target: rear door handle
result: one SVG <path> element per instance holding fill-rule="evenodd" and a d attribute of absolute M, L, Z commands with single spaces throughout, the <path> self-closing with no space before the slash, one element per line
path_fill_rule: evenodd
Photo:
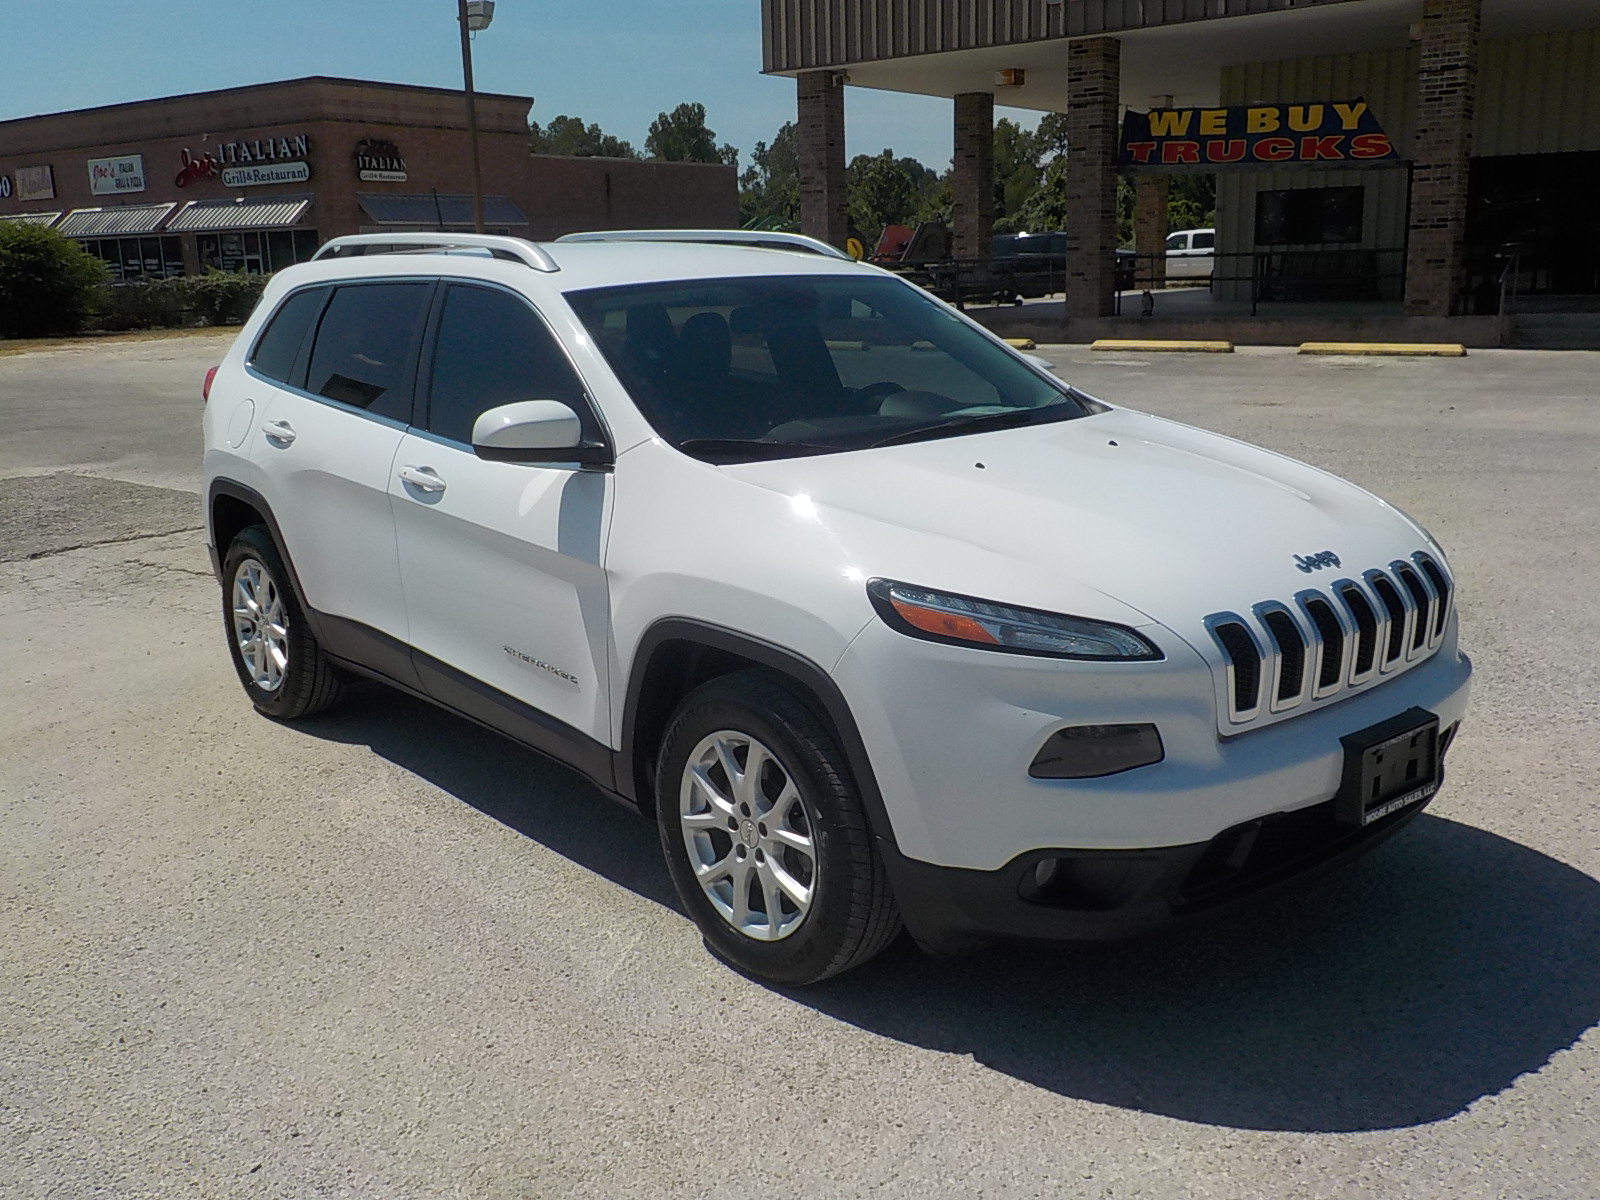
<path fill-rule="evenodd" d="M 447 485 L 431 467 L 406 465 L 401 468 L 399 473 L 401 480 L 408 485 L 426 493 L 439 493 L 444 491 Z"/>
<path fill-rule="evenodd" d="M 293 443 L 297 436 L 291 425 L 286 421 L 281 420 L 265 423 L 262 428 L 264 434 L 269 441 L 276 445 L 287 446 Z"/>

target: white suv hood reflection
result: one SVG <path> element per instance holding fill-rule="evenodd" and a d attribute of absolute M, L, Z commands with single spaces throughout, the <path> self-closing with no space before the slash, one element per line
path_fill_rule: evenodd
<path fill-rule="evenodd" d="M 1278 598 L 1405 557 L 1429 543 L 1422 532 L 1395 509 L 1350 483 L 1291 459 L 1187 426 L 1123 409 L 1081 419 L 852 453 L 729 466 L 728 475 L 815 506 L 816 515 L 866 575 L 895 575 L 921 585 L 965 592 L 1002 602 L 1054 607 L 1042 592 L 1063 575 L 1173 628 L 1191 631 L 1205 614 Z M 941 554 L 940 544 L 965 544 L 1014 563 L 1015 572 L 987 568 L 976 574 L 1014 578 L 972 578 L 971 556 Z M 907 560 L 904 538 L 880 537 L 883 525 L 927 534 L 922 564 Z M 1303 573 L 1295 560 L 1328 551 L 1340 558 L 1341 567 Z"/>

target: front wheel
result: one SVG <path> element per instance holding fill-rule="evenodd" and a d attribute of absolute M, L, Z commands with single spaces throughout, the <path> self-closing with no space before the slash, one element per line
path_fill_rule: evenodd
<path fill-rule="evenodd" d="M 813 983 L 867 961 L 891 942 L 900 929 L 899 917 L 856 790 L 835 738 L 801 698 L 770 676 L 751 671 L 714 680 L 687 696 L 670 722 L 658 764 L 656 795 L 661 842 L 679 896 L 712 952 L 746 974 L 777 984 Z"/>
<path fill-rule="evenodd" d="M 231 658 L 240 680 L 255 707 L 265 715 L 290 721 L 327 709 L 339 698 L 342 682 L 308 624 L 283 559 L 266 527 L 258 525 L 243 529 L 228 547 L 223 563 L 223 612 Z"/>

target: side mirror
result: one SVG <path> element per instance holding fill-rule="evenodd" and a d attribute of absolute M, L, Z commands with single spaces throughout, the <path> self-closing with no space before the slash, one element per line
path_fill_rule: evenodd
<path fill-rule="evenodd" d="M 539 463 L 578 463 L 589 466 L 607 465 L 611 460 L 609 450 L 603 443 L 584 441 L 580 419 L 570 406 L 557 400 L 540 399 L 507 404 L 485 411 L 475 421 L 472 436 L 473 447 L 478 456 L 486 460 Z"/>

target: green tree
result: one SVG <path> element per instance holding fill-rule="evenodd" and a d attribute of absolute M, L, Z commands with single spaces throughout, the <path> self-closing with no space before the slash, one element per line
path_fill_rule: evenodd
<path fill-rule="evenodd" d="M 847 208 L 850 222 L 868 236 L 869 244 L 885 226 L 891 224 L 913 224 L 938 214 L 940 179 L 938 174 L 911 157 L 897 157 L 890 148 L 876 155 L 858 155 L 846 168 Z"/>
<path fill-rule="evenodd" d="M 771 144 L 758 140 L 751 155 L 751 166 L 740 176 L 740 201 L 741 223 L 748 226 L 764 223 L 793 228 L 798 224 L 800 211 L 799 182 L 798 129 L 794 122 L 786 122 L 780 127 Z"/>
<path fill-rule="evenodd" d="M 585 124 L 581 118 L 567 115 L 558 115 L 543 129 L 538 122 L 530 122 L 530 152 L 537 154 L 583 157 L 598 157 L 634 159 L 640 157 L 629 142 L 605 133 L 597 124 Z"/>
<path fill-rule="evenodd" d="M 661 112 L 649 128 L 645 148 L 651 157 L 668 161 L 719 163 L 737 167 L 739 151 L 730 144 L 717 145 L 715 132 L 706 125 L 706 109 L 701 103 L 681 103 L 671 113 Z"/>
<path fill-rule="evenodd" d="M 1040 184 L 1043 174 L 1039 161 L 1041 144 L 1036 135 L 1025 130 L 1015 121 L 1002 117 L 994 127 L 994 180 L 995 226 L 997 232 L 1016 232 L 1026 228 L 1017 222 L 1023 209 Z"/>
<path fill-rule="evenodd" d="M 1210 174 L 1180 174 L 1172 176 L 1168 204 L 1169 226 L 1172 230 L 1212 227 L 1215 222 L 1216 196 L 1216 177 Z"/>
<path fill-rule="evenodd" d="M 0 220 L 0 337 L 12 338 L 68 335 L 80 332 L 108 296 L 109 273 L 104 261 L 85 252 L 77 243 L 41 226 Z"/>

